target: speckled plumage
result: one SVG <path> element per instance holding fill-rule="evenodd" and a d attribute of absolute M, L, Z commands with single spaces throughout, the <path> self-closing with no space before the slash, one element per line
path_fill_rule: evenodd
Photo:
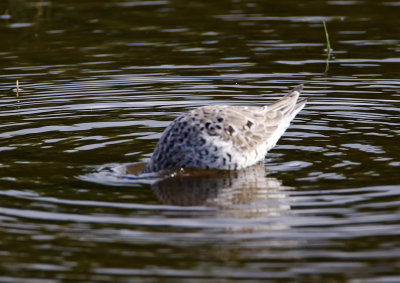
<path fill-rule="evenodd" d="M 183 114 L 176 119 L 167 127 L 159 141 L 147 166 L 143 169 L 143 173 L 163 171 L 178 168 L 193 168 L 235 170 L 242 169 L 252 165 L 263 159 L 268 151 L 274 146 L 299 111 L 304 107 L 306 100 L 297 101 L 303 86 L 299 85 L 281 99 L 267 106 L 262 107 L 230 106 L 225 105 L 205 106 L 197 108 Z"/>

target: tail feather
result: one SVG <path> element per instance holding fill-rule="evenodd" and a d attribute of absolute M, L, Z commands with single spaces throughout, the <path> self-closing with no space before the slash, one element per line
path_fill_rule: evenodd
<path fill-rule="evenodd" d="M 272 105 L 268 105 L 268 111 L 280 111 L 285 115 L 286 115 L 293 112 L 293 111 L 297 111 L 297 109 L 299 104 L 304 106 L 303 100 L 296 104 L 297 101 L 300 95 L 303 88 L 303 84 L 297 86 L 286 95 L 276 102 L 271 104 Z"/>
<path fill-rule="evenodd" d="M 291 112 L 290 117 L 291 115 L 291 120 L 294 119 L 294 118 L 304 107 L 307 102 L 307 99 L 302 99 L 296 102 L 295 106 L 294 110 Z"/>
<path fill-rule="evenodd" d="M 283 134 L 288 127 L 289 127 L 290 123 L 301 110 L 306 105 L 307 99 L 298 100 L 301 91 L 304 85 L 299 85 L 291 91 L 280 100 L 272 104 L 267 107 L 267 111 L 271 111 L 277 113 L 281 112 L 280 118 L 276 121 L 272 122 L 276 124 L 274 132 L 270 133 L 267 139 L 267 151 L 274 147 L 279 139 Z M 267 121 L 270 123 L 273 121 L 269 120 Z"/>

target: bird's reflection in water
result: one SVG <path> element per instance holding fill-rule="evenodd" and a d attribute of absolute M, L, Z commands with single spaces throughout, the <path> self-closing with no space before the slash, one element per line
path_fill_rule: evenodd
<path fill-rule="evenodd" d="M 239 171 L 209 170 L 194 170 L 187 169 L 168 173 L 166 176 L 151 184 L 152 189 L 159 200 L 168 205 L 185 206 L 202 206 L 219 208 L 219 215 L 238 217 L 258 217 L 262 215 L 281 215 L 288 212 L 290 208 L 287 192 L 292 188 L 283 186 L 276 178 L 268 177 L 268 173 L 263 163 L 261 162 L 253 166 Z M 133 164 L 125 167 L 125 173 L 130 174 L 138 174 L 143 166 L 143 164 Z"/>

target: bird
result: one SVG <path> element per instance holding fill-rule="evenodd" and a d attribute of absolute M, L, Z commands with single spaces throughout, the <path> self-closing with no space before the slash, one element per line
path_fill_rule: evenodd
<path fill-rule="evenodd" d="M 161 136 L 147 165 L 143 168 L 142 173 L 149 173 L 166 172 L 177 169 L 191 168 L 196 169 L 241 170 L 257 163 L 264 159 L 268 151 L 273 148 L 295 117 L 305 106 L 307 99 L 298 99 L 304 86 L 299 84 L 287 94 L 277 101 L 269 105 L 261 106 L 246 106 L 214 105 L 202 106 L 191 110 L 181 115 L 169 124 Z"/>

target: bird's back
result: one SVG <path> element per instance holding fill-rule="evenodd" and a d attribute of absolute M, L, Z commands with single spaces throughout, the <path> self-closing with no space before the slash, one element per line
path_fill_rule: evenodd
<path fill-rule="evenodd" d="M 303 86 L 298 86 L 281 99 L 270 105 L 262 107 L 232 106 L 205 106 L 197 108 L 185 113 L 172 122 L 164 132 L 158 143 L 149 163 L 142 172 L 154 172 L 179 168 L 192 168 L 233 170 L 240 169 L 250 166 L 263 159 L 268 150 L 274 146 L 296 115 L 305 105 L 306 100 L 297 101 Z"/>

